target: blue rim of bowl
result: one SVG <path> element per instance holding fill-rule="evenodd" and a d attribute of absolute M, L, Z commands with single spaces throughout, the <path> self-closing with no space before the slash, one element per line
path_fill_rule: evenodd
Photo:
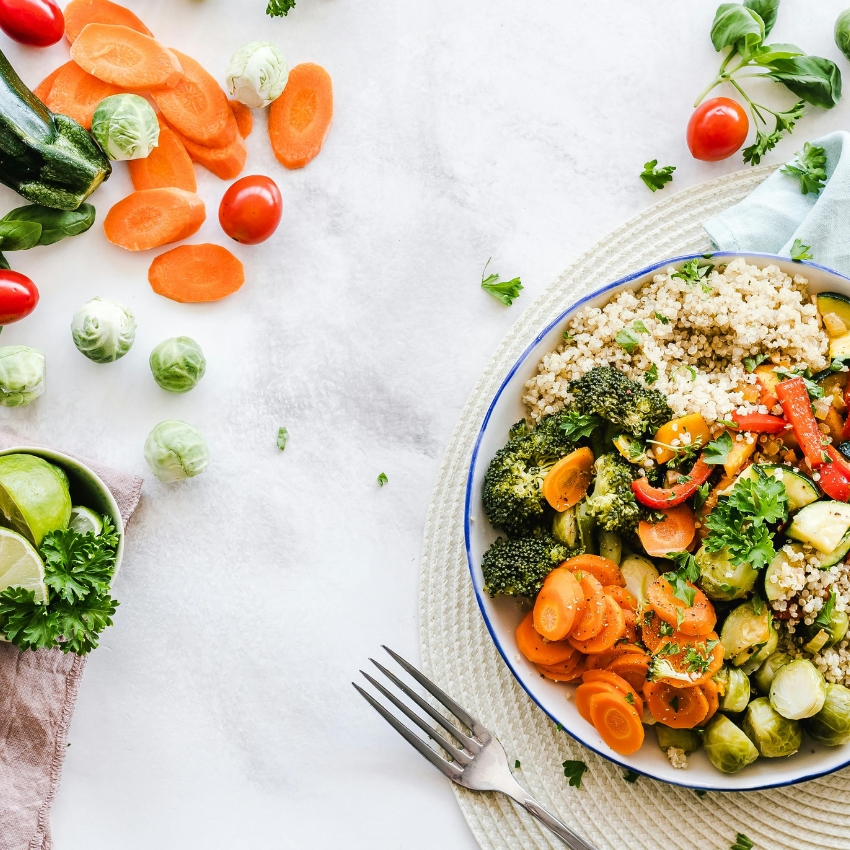
<path fill-rule="evenodd" d="M 473 476 L 482 439 L 494 409 L 507 385 L 541 341 L 558 325 L 588 302 L 604 294 L 645 276 L 659 269 L 696 259 L 736 258 L 740 257 L 789 262 L 789 257 L 747 251 L 729 252 L 716 251 L 688 254 L 658 262 L 592 291 L 574 303 L 546 326 L 525 349 L 501 383 L 490 404 L 481 425 L 474 445 L 468 472 L 464 509 L 464 532 L 467 562 L 478 606 L 492 640 L 511 673 L 535 704 L 555 723 L 562 725 L 537 699 L 518 673 L 498 637 L 483 602 L 483 591 L 471 553 L 471 539 L 470 508 L 473 496 L 472 489 Z M 611 751 L 604 752 L 564 726 L 564 730 L 583 746 L 622 768 L 664 783 L 695 790 L 729 793 L 747 792 L 795 785 L 831 774 L 850 765 L 850 755 L 845 762 L 823 771 L 808 774 L 786 781 L 741 788 L 706 787 L 663 779 L 637 769 L 632 765 L 612 757 Z M 828 267 L 808 261 L 793 261 L 802 268 L 809 267 L 826 272 L 850 282 L 850 277 Z"/>

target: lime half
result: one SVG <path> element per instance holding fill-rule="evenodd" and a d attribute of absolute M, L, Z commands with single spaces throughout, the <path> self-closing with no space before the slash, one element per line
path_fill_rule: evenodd
<path fill-rule="evenodd" d="M 44 565 L 37 551 L 22 535 L 4 528 L 0 528 L 0 592 L 12 586 L 34 592 L 36 602 L 43 603 L 47 602 L 47 590 L 44 580 Z"/>
<path fill-rule="evenodd" d="M 71 509 L 71 501 L 68 488 L 55 467 L 41 458 L 28 454 L 13 454 L 0 457 L 0 522 L 22 534 L 36 546 L 40 545 L 45 535 L 49 532 L 67 527 Z"/>
<path fill-rule="evenodd" d="M 93 532 L 96 537 L 101 534 L 103 526 L 101 516 L 95 512 L 85 507 L 79 506 L 72 507 L 68 527 L 83 535 Z"/>

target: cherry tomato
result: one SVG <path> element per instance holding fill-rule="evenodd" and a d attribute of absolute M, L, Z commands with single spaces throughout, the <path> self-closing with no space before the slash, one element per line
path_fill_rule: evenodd
<path fill-rule="evenodd" d="M 749 128 L 749 120 L 743 107 L 731 98 L 719 97 L 703 102 L 694 112 L 689 122 L 687 132 L 687 143 L 694 158 L 705 161 L 717 161 L 729 157 L 741 147 L 746 139 Z"/>
<path fill-rule="evenodd" d="M 13 40 L 29 46 L 44 47 L 57 43 L 63 37 L 65 24 L 63 13 L 54 0 L 0 0 L 0 29 Z"/>
<path fill-rule="evenodd" d="M 273 180 L 261 175 L 253 175 L 242 178 L 230 186 L 223 197 L 219 211 L 219 219 L 224 232 L 236 241 L 246 244 L 258 244 L 270 238 L 279 225 L 283 208 L 281 193 Z"/>
<path fill-rule="evenodd" d="M 39 293 L 34 283 L 26 276 L 17 272 L 9 270 L 0 270 L 0 326 L 10 324 L 20 320 L 31 314 L 39 302 Z"/>

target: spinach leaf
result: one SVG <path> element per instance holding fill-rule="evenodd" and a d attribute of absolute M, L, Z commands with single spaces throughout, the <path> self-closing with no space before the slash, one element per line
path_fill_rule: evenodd
<path fill-rule="evenodd" d="M 711 29 L 711 39 L 715 49 L 719 51 L 726 47 L 734 45 L 743 56 L 749 55 L 763 42 L 765 35 L 765 25 L 761 17 L 751 9 L 736 3 L 726 3 L 719 6 Z"/>
<path fill-rule="evenodd" d="M 11 270 L 10 266 L 4 255 L 0 252 L 0 269 L 7 270 Z"/>
<path fill-rule="evenodd" d="M 764 37 L 767 37 L 774 26 L 777 18 L 780 2 L 780 0 L 744 0 L 744 6 L 758 14 L 764 23 Z"/>
<path fill-rule="evenodd" d="M 753 55 L 752 60 L 758 64 L 766 67 L 776 60 L 791 58 L 798 56 L 804 56 L 805 52 L 795 45 L 782 43 L 776 43 L 778 44 L 764 45 Z"/>
<path fill-rule="evenodd" d="M 92 205 L 84 203 L 78 209 L 71 211 L 60 210 L 46 207 L 36 204 L 24 206 L 11 211 L 0 221 L 0 225 L 4 222 L 30 222 L 40 225 L 41 230 L 40 236 L 35 244 L 43 246 L 53 244 L 65 238 L 85 232 L 93 225 L 96 215 L 96 210 Z M 4 241 L 3 248 L 8 249 Z"/>
<path fill-rule="evenodd" d="M 0 220 L 0 247 L 5 251 L 27 250 L 37 245 L 42 231 L 41 225 L 35 222 L 21 222 Z"/>
<path fill-rule="evenodd" d="M 841 96 L 841 75 L 837 66 L 830 60 L 814 56 L 798 56 L 784 59 L 776 59 L 770 63 L 771 72 L 767 77 L 782 83 L 795 94 L 812 105 L 827 109 L 834 107 Z"/>

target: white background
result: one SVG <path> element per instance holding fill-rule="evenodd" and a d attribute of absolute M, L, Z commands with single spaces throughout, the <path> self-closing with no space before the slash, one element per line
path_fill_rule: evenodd
<path fill-rule="evenodd" d="M 197 58 L 221 80 L 230 53 L 252 39 L 274 40 L 293 64 L 309 60 L 326 66 L 334 80 L 335 118 L 323 153 L 303 171 L 287 172 L 274 161 L 259 112 L 246 172 L 273 175 L 286 200 L 283 224 L 272 240 L 258 247 L 231 246 L 246 264 L 247 284 L 226 302 L 206 306 L 174 304 L 153 294 L 145 278 L 151 255 L 133 255 L 107 244 L 99 223 L 85 236 L 9 258 L 40 286 L 42 301 L 34 316 L 3 331 L 2 343 L 35 345 L 48 353 L 48 392 L 29 408 L 1 412 L 0 427 L 145 475 L 144 436 L 162 418 L 184 418 L 206 434 L 213 458 L 209 471 L 198 479 L 166 487 L 147 475 L 117 591 L 123 605 L 84 677 L 53 821 L 57 850 L 145 850 L 156 848 L 459 848 L 475 847 L 445 781 L 375 715 L 348 684 L 383 641 L 417 660 L 417 586 L 423 522 L 440 459 L 462 405 L 496 344 L 525 306 L 570 260 L 617 225 L 657 200 L 637 178 L 645 160 L 678 166 L 671 192 L 743 166 L 739 155 L 716 165 L 690 159 L 683 137 L 693 100 L 720 65 L 708 38 L 715 0 L 301 0 L 286 19 L 270 21 L 260 0 L 128 0 L 161 40 Z M 75 309 L 95 294 L 120 300 L 136 312 L 139 330 L 133 351 L 116 365 L 93 365 L 73 348 L 68 324 Z M 837 60 L 850 81 L 850 67 L 832 44 L 832 25 L 847 0 L 784 0 L 773 38 Z M 192 394 L 171 397 L 155 386 L 146 363 L 154 344 L 176 333 L 196 337 L 208 356 L 208 374 Z M 848 125 L 848 100 L 830 112 L 813 111 L 767 161 L 786 160 L 806 140 Z M 67 45 L 32 51 L 2 40 L 2 48 L 31 86 L 67 58 Z M 509 310 L 479 289 L 480 271 L 489 256 L 502 277 L 521 276 L 526 290 Z M 198 169 L 209 218 L 198 238 L 227 244 L 215 216 L 225 184 Z M 100 217 L 131 188 L 122 166 L 93 199 Z M 286 425 L 292 437 L 284 455 L 274 447 L 278 425 Z M 774 106 L 794 102 L 776 85 L 764 94 Z M 3 212 L 20 202 L 4 191 Z"/>

